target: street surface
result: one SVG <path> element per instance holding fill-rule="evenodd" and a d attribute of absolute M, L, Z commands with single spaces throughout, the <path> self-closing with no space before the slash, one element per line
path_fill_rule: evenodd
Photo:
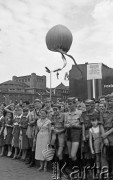
<path fill-rule="evenodd" d="M 38 169 L 38 167 L 31 168 L 27 168 L 27 165 L 23 162 L 19 160 L 12 160 L 11 158 L 5 157 L 0 157 L 0 180 L 51 180 L 52 178 L 51 179 L 52 173 L 50 172 L 40 172 L 36 169 Z"/>

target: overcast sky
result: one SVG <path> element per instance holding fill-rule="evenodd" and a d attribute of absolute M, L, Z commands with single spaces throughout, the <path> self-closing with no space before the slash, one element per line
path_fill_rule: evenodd
<path fill-rule="evenodd" d="M 52 52 L 47 49 L 45 41 L 46 32 L 55 25 L 60 24 L 64 25 L 72 31 L 73 37 L 73 42 L 69 52 L 76 60 L 79 65 L 86 62 L 90 63 L 101 62 L 113 68 L 113 0 L 0 0 L 0 64 L 0 83 L 12 79 L 12 75 L 21 76 L 28 75 L 34 72 L 38 75 L 47 75 L 47 85 L 49 88 L 49 74 L 45 70 L 45 66 L 47 66 L 52 70 L 60 67 L 63 63 L 61 57 L 59 53 Z M 73 62 L 71 59 L 67 58 L 67 66 L 61 71 L 59 77 L 59 81 L 56 77 L 56 73 L 52 74 L 52 87 L 56 86 L 61 82 L 68 86 L 68 81 L 64 81 L 65 72 L 69 72 L 72 66 Z"/>

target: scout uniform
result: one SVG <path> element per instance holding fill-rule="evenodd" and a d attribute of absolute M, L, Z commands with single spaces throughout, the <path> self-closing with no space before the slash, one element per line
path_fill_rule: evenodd
<path fill-rule="evenodd" d="M 108 142 L 109 142 L 109 146 L 107 147 L 104 146 L 102 150 L 102 166 L 108 166 L 108 162 L 107 160 L 113 161 L 113 132 L 107 136 Z M 105 133 L 108 132 L 112 127 L 113 129 L 113 110 L 107 110 L 104 112 L 103 113 L 101 117 L 101 121 L 104 128 Z M 107 154 L 108 156 L 105 155 Z"/>
<path fill-rule="evenodd" d="M 90 163 L 91 158 L 91 154 L 89 144 L 89 130 L 91 127 L 91 122 L 90 120 L 92 116 L 94 113 L 94 102 L 93 100 L 89 100 L 89 99 L 85 101 L 86 108 L 86 112 L 83 112 L 82 114 L 82 118 L 81 116 L 83 124 L 82 135 L 82 139 L 81 150 L 82 158 L 85 160 L 87 160 L 87 163 Z"/>

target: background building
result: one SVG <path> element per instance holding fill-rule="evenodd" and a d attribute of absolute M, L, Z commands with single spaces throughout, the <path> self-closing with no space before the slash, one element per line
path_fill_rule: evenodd
<path fill-rule="evenodd" d="M 54 89 L 55 95 L 57 99 L 61 99 L 60 100 L 65 102 L 69 96 L 69 86 L 66 86 L 62 83 L 60 84 Z"/>
<path fill-rule="evenodd" d="M 30 87 L 26 84 L 21 82 L 17 82 L 13 80 L 9 80 L 9 81 L 4 82 L 0 84 L 0 91 L 3 92 L 19 92 L 17 93 L 21 92 L 25 92 L 26 89 Z"/>
<path fill-rule="evenodd" d="M 37 92 L 37 90 L 41 91 L 45 91 L 46 87 L 46 76 L 39 76 L 34 73 L 31 74 L 31 75 L 16 77 L 18 76 L 13 76 L 12 80 L 18 82 L 19 83 L 23 83 L 27 85 L 29 86 L 26 88 L 26 92 L 33 93 Z"/>
<path fill-rule="evenodd" d="M 7 81 L 0 84 L 0 101 L 10 103 L 10 101 L 20 101 L 20 100 L 32 102 L 36 98 L 40 98 L 42 101 L 42 97 L 43 99 L 45 95 L 46 97 L 46 76 L 39 76 L 34 73 L 31 74 L 31 75 L 16 77 L 18 76 L 14 76 L 13 75 L 12 80 Z"/>
<path fill-rule="evenodd" d="M 75 65 L 72 66 L 72 68 L 69 73 L 69 96 L 73 96 L 84 99 L 90 98 L 89 99 L 93 98 L 93 91 L 92 84 L 92 80 L 87 80 L 87 64 L 89 63 L 84 63 L 86 64 L 79 64 L 78 66 L 81 71 L 82 71 L 82 75 Z M 103 64 L 102 65 L 102 79 L 97 79 L 95 80 L 96 94 L 96 98 L 98 98 L 98 96 L 105 95 L 109 94 L 113 92 L 113 69 Z"/>
<path fill-rule="evenodd" d="M 46 76 L 38 76 L 34 73 L 31 74 L 31 75 L 16 77 L 18 76 L 14 76 L 13 75 L 12 80 L 7 81 L 0 84 L 0 102 L 6 102 L 6 104 L 8 104 L 12 102 L 18 101 L 19 102 L 20 100 L 25 101 L 33 102 L 34 99 L 37 98 L 41 99 L 43 101 L 46 97 L 50 97 L 50 89 L 46 87 Z M 69 94 L 69 87 L 66 86 L 61 83 L 61 84 L 57 86 L 58 87 L 52 89 L 52 99 L 55 103 L 57 100 L 58 99 L 62 99 L 60 100 L 65 101 L 67 98 Z"/>

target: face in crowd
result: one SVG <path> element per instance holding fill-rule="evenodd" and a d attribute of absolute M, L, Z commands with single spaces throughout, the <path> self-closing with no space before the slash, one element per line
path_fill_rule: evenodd
<path fill-rule="evenodd" d="M 64 112 L 65 110 L 65 109 L 64 105 L 60 105 L 60 112 Z"/>
<path fill-rule="evenodd" d="M 41 110 L 40 115 L 41 119 L 45 119 L 47 116 L 47 112 L 45 110 Z"/>
<path fill-rule="evenodd" d="M 10 107 L 11 111 L 14 111 L 15 109 L 15 105 L 13 104 L 12 103 Z"/>
<path fill-rule="evenodd" d="M 35 109 L 41 109 L 42 105 L 40 101 L 35 101 L 34 104 Z"/>
<path fill-rule="evenodd" d="M 3 103 L 0 104 L 0 109 L 3 110 L 4 110 L 5 106 L 5 104 Z"/>
<path fill-rule="evenodd" d="M 91 123 L 93 127 L 96 127 L 98 125 L 98 121 L 95 117 L 95 119 L 91 119 Z"/>
<path fill-rule="evenodd" d="M 90 104 L 86 104 L 86 111 L 90 111 L 91 109 L 91 105 Z"/>
<path fill-rule="evenodd" d="M 57 107 L 53 107 L 54 115 L 59 115 L 60 109 Z"/>
<path fill-rule="evenodd" d="M 13 117 L 13 114 L 10 112 L 7 112 L 6 116 L 9 120 L 10 119 Z"/>
<path fill-rule="evenodd" d="M 19 117 L 22 113 L 23 112 L 21 108 L 17 108 L 16 111 L 16 112 Z"/>
<path fill-rule="evenodd" d="M 96 102 L 94 107 L 95 109 L 95 110 L 99 111 L 99 104 L 100 103 Z"/>
<path fill-rule="evenodd" d="M 48 98 L 45 102 L 45 106 L 46 108 L 50 108 L 51 106 L 51 102 Z"/>
<path fill-rule="evenodd" d="M 28 109 L 23 109 L 23 116 L 27 116 L 28 114 Z"/>
<path fill-rule="evenodd" d="M 105 111 L 106 108 L 104 103 L 100 103 L 99 106 L 99 111 L 101 112 Z"/>
<path fill-rule="evenodd" d="M 77 104 L 76 108 L 81 111 L 82 111 L 82 106 L 79 104 Z"/>
<path fill-rule="evenodd" d="M 71 112 L 75 111 L 75 103 L 74 105 L 71 101 L 68 105 L 69 111 Z"/>
<path fill-rule="evenodd" d="M 104 103 L 105 105 L 106 101 L 104 97 L 102 98 L 100 98 L 100 103 Z"/>
<path fill-rule="evenodd" d="M 35 105 L 31 104 L 29 106 L 29 110 L 31 113 L 34 109 L 34 106 Z"/>

